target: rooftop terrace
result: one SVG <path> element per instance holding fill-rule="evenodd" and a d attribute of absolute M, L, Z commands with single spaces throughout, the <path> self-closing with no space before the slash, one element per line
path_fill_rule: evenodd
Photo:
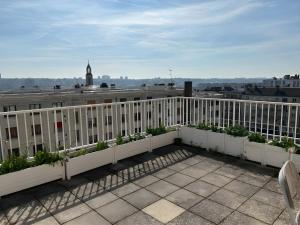
<path fill-rule="evenodd" d="M 157 225 L 161 224 L 176 225 L 211 225 L 215 224 L 230 225 L 236 224 L 245 225 L 259 225 L 268 224 L 281 225 L 288 224 L 288 216 L 284 209 L 283 198 L 277 184 L 278 169 L 270 168 L 232 157 L 205 151 L 198 148 L 185 146 L 181 147 L 170 145 L 158 151 L 139 155 L 120 161 L 115 165 L 108 165 L 79 175 L 68 181 L 57 181 L 3 197 L 0 201 L 0 224 L 90 224 L 94 225 L 98 224 L 105 225 L 112 224 L 125 225 Z"/>

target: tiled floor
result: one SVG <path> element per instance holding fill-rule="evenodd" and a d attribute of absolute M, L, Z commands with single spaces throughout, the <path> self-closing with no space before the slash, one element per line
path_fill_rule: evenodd
<path fill-rule="evenodd" d="M 124 225 L 158 225 L 162 224 L 175 225 L 211 225 L 215 224 L 230 225 L 259 225 L 266 224 L 283 225 L 288 224 L 288 216 L 284 209 L 284 202 L 276 178 L 278 170 L 262 167 L 256 164 L 222 155 L 207 152 L 203 150 L 189 147 L 166 146 L 153 152 L 137 156 L 124 160 L 113 166 L 109 165 L 74 177 L 69 181 L 58 181 L 4 197 L 0 201 L 0 225 L 7 224 L 44 224 L 48 225 L 61 224 L 107 225 L 111 224 Z"/>

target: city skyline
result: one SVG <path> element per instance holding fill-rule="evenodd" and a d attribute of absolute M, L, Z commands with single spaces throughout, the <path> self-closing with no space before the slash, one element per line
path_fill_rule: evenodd
<path fill-rule="evenodd" d="M 300 51 L 300 19 L 298 14 L 300 7 L 300 2 L 290 0 L 260 1 L 255 0 L 195 1 L 146 1 L 89 1 L 88 4 L 82 0 L 74 1 L 3 1 L 0 10 L 0 72 L 3 77 L 11 78 L 16 77 L 72 77 L 85 74 L 84 67 L 90 59 L 94 75 L 109 74 L 113 77 L 126 76 L 133 78 L 147 78 L 155 76 L 168 77 L 168 70 L 172 67 L 174 77 L 206 78 L 215 77 L 222 78 L 245 77 L 265 77 L 299 73 L 298 58 Z"/>

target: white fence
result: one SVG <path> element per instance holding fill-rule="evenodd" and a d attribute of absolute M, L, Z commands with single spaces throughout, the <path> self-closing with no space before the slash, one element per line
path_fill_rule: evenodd
<path fill-rule="evenodd" d="M 99 104 L 75 106 L 8 112 L 0 112 L 0 144 L 1 150 L 0 159 L 2 160 L 13 154 L 25 154 L 30 157 L 34 155 L 37 150 L 44 149 L 48 151 L 53 151 L 72 150 L 93 145 L 99 141 L 109 141 L 114 139 L 119 135 L 125 136 L 132 135 L 136 133 L 144 133 L 148 127 L 157 127 L 161 124 L 167 127 L 179 125 L 184 125 L 204 123 L 222 128 L 234 125 L 241 125 L 253 132 L 259 132 L 266 135 L 267 139 L 271 139 L 276 138 L 280 139 L 284 136 L 291 138 L 297 143 L 299 139 L 299 132 L 298 109 L 300 104 L 275 102 L 239 100 L 210 98 L 201 98 L 172 97 L 166 98 Z"/>

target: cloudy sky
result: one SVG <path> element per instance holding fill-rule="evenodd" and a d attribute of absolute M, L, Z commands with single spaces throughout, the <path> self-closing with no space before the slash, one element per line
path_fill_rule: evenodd
<path fill-rule="evenodd" d="M 90 60 L 94 75 L 110 74 L 114 77 L 125 75 L 133 78 L 168 77 L 168 69 L 172 68 L 175 77 L 192 77 L 199 78 L 218 77 L 222 78 L 231 77 L 253 77 L 300 73 L 300 0 L 294 0 L 113 0 L 0 0 L 0 73 L 5 77 L 71 77 L 84 75 L 87 61 Z"/>

